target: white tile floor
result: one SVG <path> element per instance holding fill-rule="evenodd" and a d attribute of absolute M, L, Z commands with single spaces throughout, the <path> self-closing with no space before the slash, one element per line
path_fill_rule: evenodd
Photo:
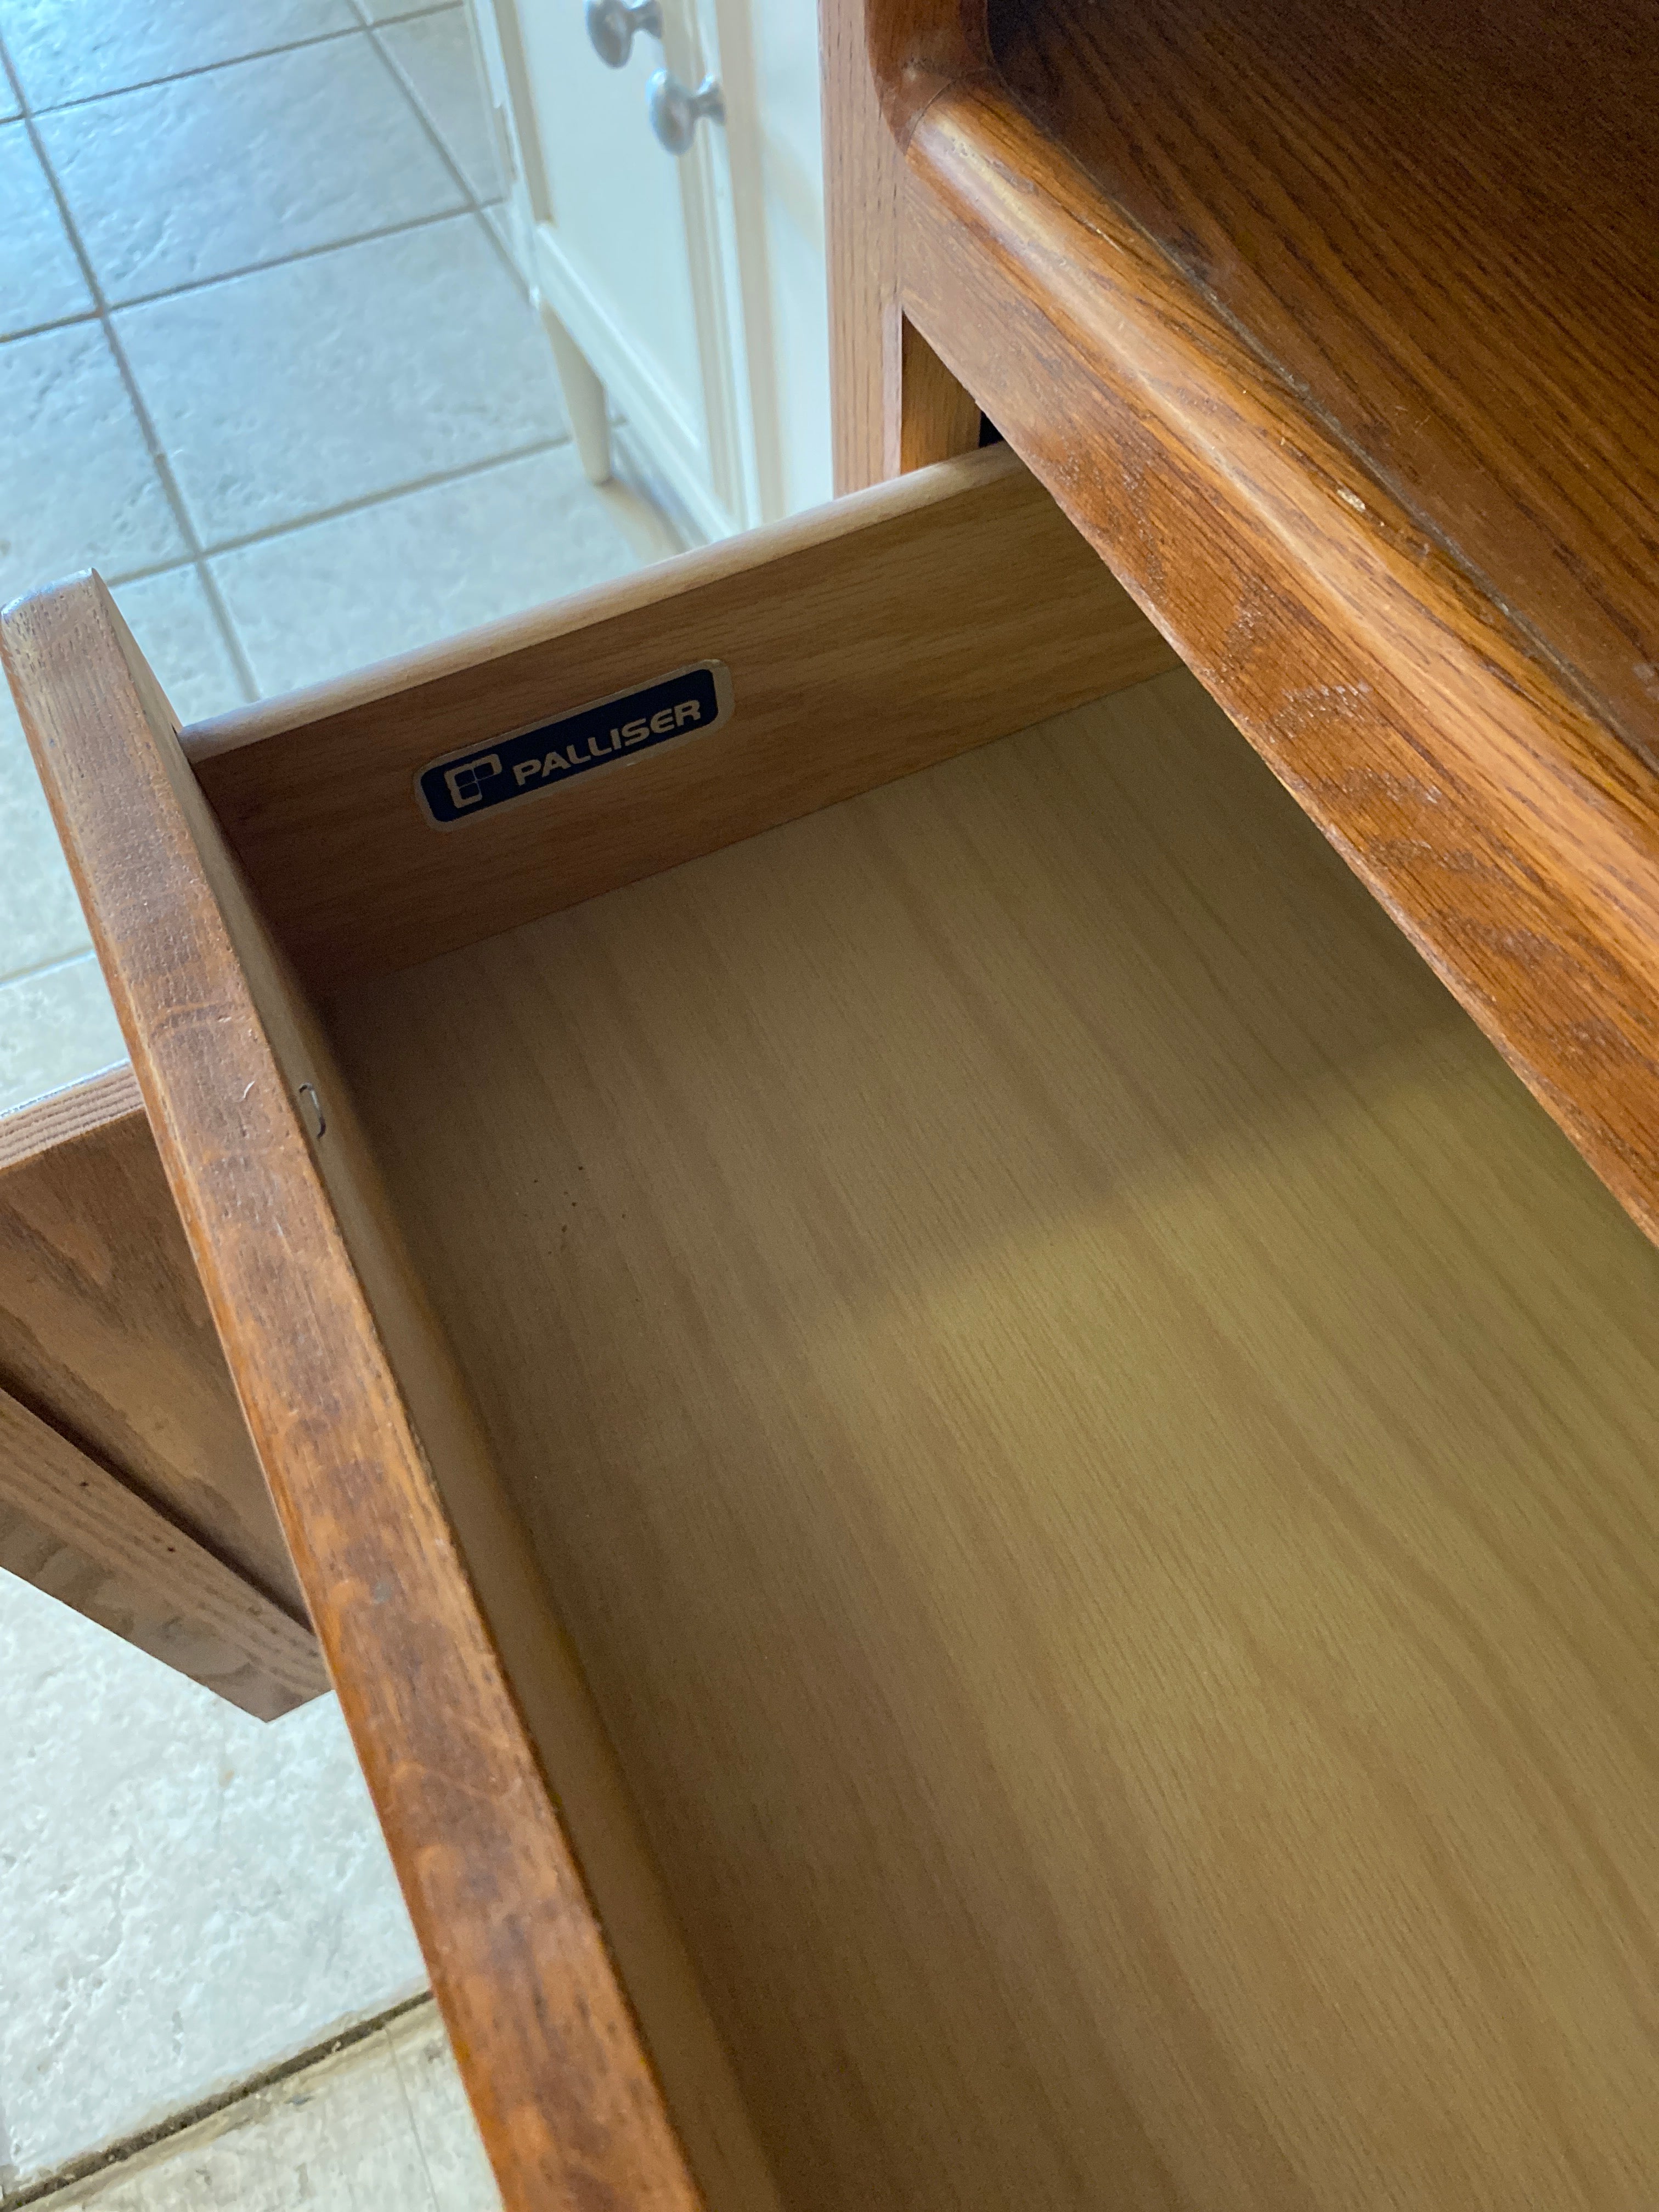
<path fill-rule="evenodd" d="M 422 1964 L 334 1700 L 322 1698 L 265 1726 L 26 1585 L 7 1580 L 0 1610 L 0 2207 L 112 2143 L 125 2142 L 325 2041 L 348 2022 L 374 2018 L 423 1989 Z"/>
<path fill-rule="evenodd" d="M 452 2067 L 441 2025 L 428 2001 L 336 2056 L 293 2074 L 132 2157 L 36 2202 L 39 2212 L 498 2212 L 499 2201 Z"/>
<path fill-rule="evenodd" d="M 336 674 L 624 570 L 665 548 L 661 532 L 626 494 L 595 494 L 575 465 L 547 347 L 501 243 L 501 179 L 462 8 L 394 0 L 0 0 L 0 599 L 97 565 L 185 720 Z M 264 1729 L 22 1586 L 0 1583 L 0 2206 L 85 2153 L 162 2120 L 407 1993 L 419 1961 L 331 1699 Z M 449 2117 L 441 2158 L 426 2139 L 407 2052 L 388 2070 L 368 2045 L 330 2075 L 330 2112 L 363 2112 L 307 2136 L 299 2094 L 277 2096 L 66 2201 L 141 2206 L 308 2204 L 467 2212 L 494 2202 L 441 2037 L 428 2032 L 419 2068 Z M 10 700 L 0 688 L 0 1111 L 113 1063 L 123 1048 Z"/>
<path fill-rule="evenodd" d="M 629 568 L 649 546 L 624 495 L 596 494 L 576 466 L 546 343 L 501 241 L 501 175 L 462 7 L 364 0 L 0 0 L 0 599 L 92 564 L 100 568 L 185 719 L 328 677 Z M 0 701 L 0 1110 L 112 1063 L 122 1050 L 9 700 Z"/>

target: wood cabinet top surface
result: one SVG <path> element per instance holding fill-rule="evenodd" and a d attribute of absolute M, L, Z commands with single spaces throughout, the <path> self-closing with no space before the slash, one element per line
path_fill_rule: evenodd
<path fill-rule="evenodd" d="M 1006 0 L 990 12 L 992 52 L 1014 96 L 1516 621 L 1627 744 L 1659 757 L 1659 14 L 1648 1 L 1401 0 L 1367 9 L 1315 0 Z"/>

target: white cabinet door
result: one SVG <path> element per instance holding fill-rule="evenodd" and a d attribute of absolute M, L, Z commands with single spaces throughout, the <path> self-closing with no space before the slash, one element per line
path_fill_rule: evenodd
<path fill-rule="evenodd" d="M 740 295 L 731 246 L 730 185 L 724 132 L 720 124 L 701 123 L 690 151 L 678 159 L 659 145 L 648 121 L 647 83 L 665 65 L 689 87 L 719 71 L 719 53 L 708 51 L 692 0 L 660 0 L 662 39 L 638 33 L 625 66 L 607 68 L 589 42 L 581 0 L 496 0 L 494 24 L 481 24 L 488 63 L 499 57 L 520 159 L 532 281 L 700 533 L 715 538 L 761 520 Z M 584 395 L 570 392 L 573 416 L 583 410 Z"/>
<path fill-rule="evenodd" d="M 829 495 L 828 348 L 813 0 L 659 0 L 661 38 L 640 30 L 624 66 L 609 69 L 589 44 L 582 0 L 478 0 L 479 27 L 493 91 L 517 148 L 519 218 L 527 270 L 547 313 L 574 421 L 591 474 L 606 466 L 605 401 L 700 536 L 724 536 Z M 665 67 L 686 88 L 716 80 L 726 114 L 698 125 L 689 151 L 677 159 L 659 143 L 648 120 L 647 83 Z"/>

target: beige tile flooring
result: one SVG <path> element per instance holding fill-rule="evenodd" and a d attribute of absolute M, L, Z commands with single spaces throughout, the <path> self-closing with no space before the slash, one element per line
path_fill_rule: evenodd
<path fill-rule="evenodd" d="M 33 2200 L 36 2212 L 498 2212 L 499 2201 L 436 2010 L 428 1999 L 333 2056 L 296 2071 L 77 2183 Z"/>
<path fill-rule="evenodd" d="M 502 179 L 463 7 L 407 0 L 0 0 L 0 599 L 92 564 L 101 569 L 182 715 L 190 720 L 358 666 L 625 570 L 667 548 L 661 530 L 628 493 L 596 494 L 578 467 L 544 338 L 502 242 Z M 112 1063 L 123 1049 L 9 698 L 0 691 L 0 1111 Z"/>

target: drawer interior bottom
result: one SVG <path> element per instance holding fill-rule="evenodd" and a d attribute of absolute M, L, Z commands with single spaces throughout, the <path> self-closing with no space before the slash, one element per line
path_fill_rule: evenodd
<path fill-rule="evenodd" d="M 331 1028 L 410 1240 L 596 1699 L 789 2207 L 1361 2203 L 1391 2175 L 1413 2201 L 1580 2202 L 1659 2154 L 1647 2015 L 1659 1929 L 1659 1680 L 1654 1629 L 1655 1253 L 1218 710 L 1179 672 L 733 848 L 349 994 Z"/>

